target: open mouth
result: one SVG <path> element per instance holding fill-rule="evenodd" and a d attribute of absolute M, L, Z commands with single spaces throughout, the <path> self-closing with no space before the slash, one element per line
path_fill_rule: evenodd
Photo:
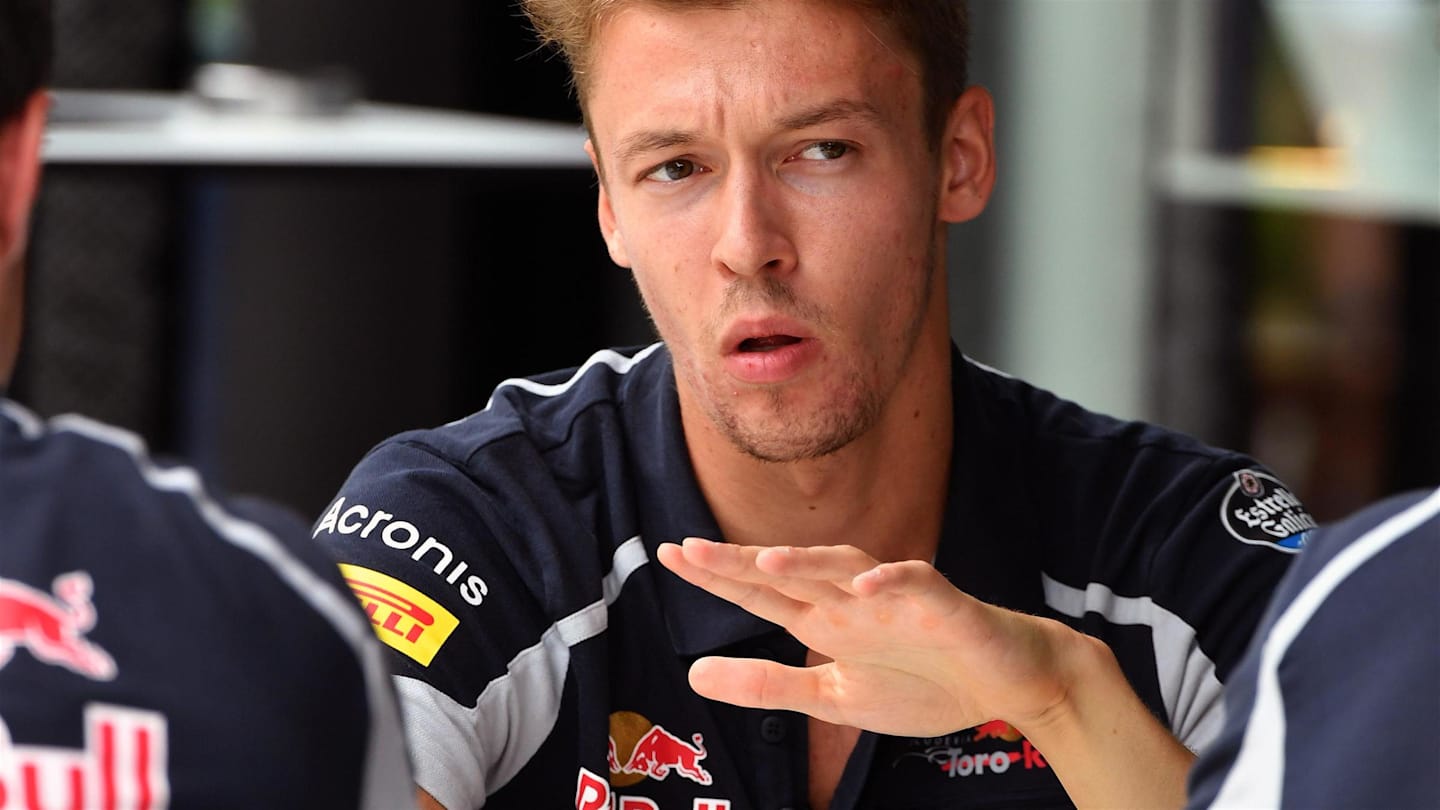
<path fill-rule="evenodd" d="M 769 352 L 799 343 L 802 339 L 796 336 L 780 334 L 749 338 L 742 341 L 738 347 L 739 351 L 745 353 L 762 353 Z"/>

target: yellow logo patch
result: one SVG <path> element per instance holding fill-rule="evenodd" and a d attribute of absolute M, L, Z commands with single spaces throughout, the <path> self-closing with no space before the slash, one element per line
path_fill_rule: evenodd
<path fill-rule="evenodd" d="M 458 619 L 435 601 L 402 581 L 368 568 L 342 563 L 339 567 L 347 583 L 359 600 L 382 642 L 427 667 L 443 644 L 458 625 Z"/>

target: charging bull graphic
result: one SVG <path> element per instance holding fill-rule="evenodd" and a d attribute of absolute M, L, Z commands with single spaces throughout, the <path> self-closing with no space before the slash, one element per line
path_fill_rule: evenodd
<path fill-rule="evenodd" d="M 89 573 L 78 571 L 57 576 L 52 584 L 52 596 L 20 582 L 0 578 L 0 669 L 7 665 L 18 647 L 25 647 L 35 659 L 48 664 L 61 666 L 96 681 L 110 681 L 116 676 L 116 663 L 103 649 L 86 639 L 85 634 L 95 626 L 96 613 L 91 601 L 93 583 Z"/>
<path fill-rule="evenodd" d="M 699 762 L 707 757 L 702 734 L 692 734 L 690 743 L 634 712 L 616 712 L 611 715 L 611 731 L 608 754 L 611 783 L 618 787 L 634 784 L 647 777 L 661 782 L 673 773 L 701 785 L 712 785 L 713 777 Z"/>
<path fill-rule="evenodd" d="M 657 724 L 637 742 L 629 759 L 619 770 L 624 773 L 641 774 L 657 780 L 664 780 L 672 771 L 701 785 L 710 785 L 713 777 L 698 763 L 708 755 L 703 744 L 703 737 L 698 733 L 692 735 L 693 746 Z"/>

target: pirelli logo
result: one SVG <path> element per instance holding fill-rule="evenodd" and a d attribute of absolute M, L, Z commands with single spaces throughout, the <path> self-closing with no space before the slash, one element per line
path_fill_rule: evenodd
<path fill-rule="evenodd" d="M 440 648 L 458 625 L 457 618 L 435 601 L 400 580 L 367 568 L 343 563 L 339 565 L 343 576 L 372 622 L 381 641 L 423 665 L 428 667 Z"/>

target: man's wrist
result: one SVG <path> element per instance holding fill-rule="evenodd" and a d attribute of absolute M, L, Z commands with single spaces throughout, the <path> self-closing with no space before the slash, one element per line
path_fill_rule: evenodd
<path fill-rule="evenodd" d="M 1065 739 L 1082 739 L 1087 732 L 1087 723 L 1092 721 L 1090 707 L 1103 705 L 1120 697 L 1114 693 L 1117 687 L 1125 690 L 1125 696 L 1134 697 L 1110 648 L 1099 640 L 1053 620 L 1043 620 L 1042 631 L 1050 648 L 1056 670 L 1055 699 L 1032 715 L 1008 721 L 1037 746 L 1050 739 L 1052 747 Z"/>
<path fill-rule="evenodd" d="M 1058 633 L 1052 638 L 1061 685 L 1061 698 L 1031 720 L 1012 724 L 1041 752 L 1077 807 L 1151 806 L 1176 808 L 1184 804 L 1184 779 L 1194 757 L 1154 715 L 1133 690 L 1112 650 L 1104 642 L 1054 622 L 1049 630 Z"/>

